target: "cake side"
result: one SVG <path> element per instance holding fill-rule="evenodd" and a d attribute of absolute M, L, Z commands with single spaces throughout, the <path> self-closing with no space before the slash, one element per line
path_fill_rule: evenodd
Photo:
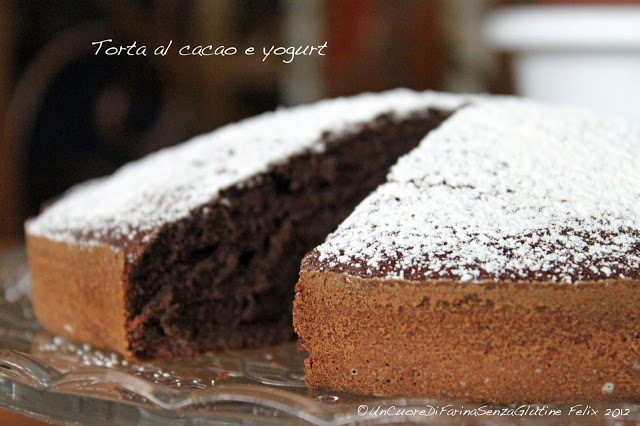
<path fill-rule="evenodd" d="M 106 245 L 88 245 L 54 241 L 41 237 L 27 234 L 26 241 L 32 284 L 32 303 L 37 317 L 50 331 L 63 336 L 102 347 L 108 347 L 125 354 L 129 352 L 126 334 L 125 289 L 128 279 L 125 255 Z"/>
<path fill-rule="evenodd" d="M 484 282 L 480 284 L 440 280 L 414 281 L 357 277 L 345 274 L 302 270 L 296 289 L 294 308 L 294 327 L 309 355 L 306 361 L 306 381 L 310 388 L 326 388 L 363 394 L 429 398 L 506 404 L 517 403 L 559 403 L 595 400 L 629 400 L 640 396 L 640 282 L 636 280 L 613 280 L 581 283 L 576 285 L 538 282 Z"/>

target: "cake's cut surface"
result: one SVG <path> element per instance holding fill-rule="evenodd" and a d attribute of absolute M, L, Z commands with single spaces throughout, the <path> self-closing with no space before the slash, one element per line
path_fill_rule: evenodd
<path fill-rule="evenodd" d="M 166 149 L 124 167 L 111 176 L 75 187 L 26 225 L 28 255 L 34 283 L 34 308 L 44 326 L 59 334 L 113 348 L 132 358 L 147 359 L 185 357 L 207 350 L 248 347 L 280 342 L 292 337 L 291 306 L 300 259 L 342 221 L 367 194 L 383 181 L 390 166 L 464 101 L 462 97 L 400 90 L 327 101 L 291 109 L 284 109 L 233 124 L 173 148 Z"/>
<path fill-rule="evenodd" d="M 640 173 L 636 163 L 640 155 L 640 123 L 513 99 L 500 99 L 469 106 L 457 112 L 393 167 L 385 183 L 364 200 L 327 240 L 304 258 L 294 306 L 294 326 L 310 355 L 306 365 L 308 385 L 365 393 L 421 396 L 504 403 L 584 401 L 590 399 L 640 398 Z"/>

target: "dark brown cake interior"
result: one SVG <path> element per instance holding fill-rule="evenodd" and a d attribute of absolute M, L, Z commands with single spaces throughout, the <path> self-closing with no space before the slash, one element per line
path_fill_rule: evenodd
<path fill-rule="evenodd" d="M 308 152 L 292 157 L 287 164 L 276 166 L 242 186 L 226 189 L 214 203 L 198 209 L 188 218 L 164 227 L 145 252 L 130 268 L 126 299 L 128 313 L 127 328 L 133 356 L 142 360 L 187 357 L 203 351 L 256 346 L 281 342 L 293 337 L 292 304 L 301 259 L 304 254 L 323 241 L 366 195 L 384 181 L 388 169 L 399 156 L 414 148 L 423 137 L 447 117 L 448 112 L 428 110 L 399 121 L 384 115 L 346 135 L 325 134 L 326 150 L 321 153 Z"/>

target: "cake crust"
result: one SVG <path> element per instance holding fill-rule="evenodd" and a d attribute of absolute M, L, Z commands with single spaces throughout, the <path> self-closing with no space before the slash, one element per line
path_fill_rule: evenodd
<path fill-rule="evenodd" d="M 33 285 L 32 296 L 34 310 L 39 320 L 52 332 L 73 339 L 90 343 L 102 347 L 109 347 L 130 357 L 125 329 L 126 317 L 124 302 L 127 280 L 126 259 L 123 252 L 114 251 L 111 246 L 94 244 L 90 245 L 55 241 L 42 237 L 27 234 L 26 239 L 30 270 Z"/>
<path fill-rule="evenodd" d="M 306 363 L 306 382 L 311 388 L 328 388 L 362 394 L 377 394 L 389 396 L 425 397 L 489 403 L 559 403 L 594 400 L 628 400 L 640 396 L 640 281 L 627 279 L 563 284 L 544 282 L 498 282 L 468 283 L 440 280 L 412 281 L 392 279 L 364 278 L 345 274 L 303 270 L 296 288 L 294 307 L 294 327 L 309 354 Z"/>

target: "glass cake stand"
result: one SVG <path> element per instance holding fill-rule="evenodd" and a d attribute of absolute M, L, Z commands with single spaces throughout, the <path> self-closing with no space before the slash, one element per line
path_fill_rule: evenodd
<path fill-rule="evenodd" d="M 615 424 L 640 422 L 640 401 L 611 404 L 587 404 L 599 411 L 597 416 L 576 416 L 577 405 L 500 407 L 426 399 L 367 397 L 329 391 L 307 389 L 304 383 L 303 353 L 298 352 L 295 342 L 256 350 L 206 354 L 195 359 L 158 363 L 139 363 L 126 361 L 118 354 L 61 338 L 44 331 L 35 319 L 30 301 L 30 281 L 23 248 L 17 248 L 0 257 L 0 406 L 41 419 L 60 423 L 174 424 L 243 423 L 272 424 L 310 424 L 335 425 L 352 423 L 369 424 L 419 422 L 437 424 L 562 424 L 587 421 L 591 424 Z M 549 415 L 551 409 L 560 410 L 560 415 Z"/>

